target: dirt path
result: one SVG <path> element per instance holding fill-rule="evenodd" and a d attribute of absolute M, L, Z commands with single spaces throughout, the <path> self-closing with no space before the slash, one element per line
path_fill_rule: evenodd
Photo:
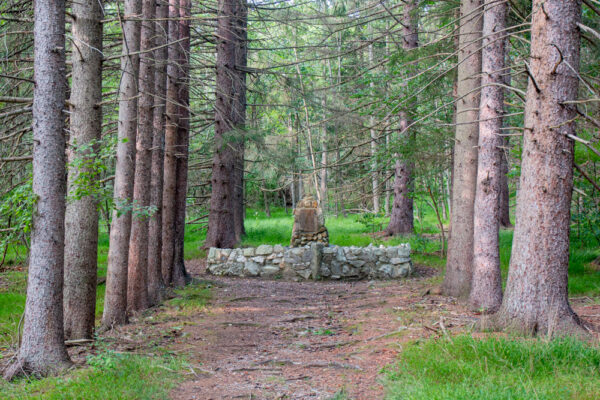
<path fill-rule="evenodd" d="M 321 282 L 290 282 L 253 279 L 219 278 L 204 274 L 202 261 L 188 262 L 188 267 L 197 279 L 211 282 L 212 298 L 209 306 L 201 309 L 181 312 L 165 306 L 149 311 L 135 322 L 112 331 L 102 339 L 121 350 L 151 355 L 159 348 L 175 354 L 184 355 L 189 364 L 189 371 L 182 371 L 188 377 L 171 395 L 172 400 L 269 399 L 341 399 L 374 400 L 384 398 L 381 368 L 394 362 L 404 343 L 419 338 L 438 337 L 468 330 L 478 317 L 453 299 L 429 293 L 437 273 L 434 269 L 418 266 L 414 278 L 398 281 Z M 600 305 L 591 299 L 581 298 L 573 301 L 576 311 L 588 321 L 597 325 L 600 321 Z"/>
<path fill-rule="evenodd" d="M 422 295 L 434 270 L 418 267 L 418 276 L 405 281 L 317 282 L 299 283 L 250 279 L 233 279 L 209 277 L 215 284 L 209 313 L 201 316 L 197 322 L 185 326 L 182 336 L 189 338 L 178 345 L 199 366 L 193 370 L 195 376 L 172 393 L 172 399 L 328 399 L 343 391 L 352 399 L 379 399 L 383 397 L 383 388 L 379 381 L 381 368 L 393 362 L 402 342 L 419 337 L 444 334 L 443 330 L 462 329 L 475 319 L 464 310 L 444 297 Z"/>

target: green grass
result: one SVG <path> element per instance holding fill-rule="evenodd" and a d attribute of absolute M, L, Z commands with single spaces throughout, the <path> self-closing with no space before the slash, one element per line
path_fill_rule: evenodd
<path fill-rule="evenodd" d="M 388 400 L 398 399 L 407 400 L 469 400 L 568 399 L 587 400 L 597 399 L 600 392 L 600 348 L 572 339 L 559 339 L 551 341 L 535 340 L 519 340 L 507 338 L 490 338 L 478 340 L 465 335 L 451 339 L 429 340 L 410 344 L 400 353 L 400 362 L 384 369 L 383 374 Z"/>
<path fill-rule="evenodd" d="M 88 358 L 88 368 L 78 369 L 63 376 L 40 379 L 22 379 L 10 384 L 0 380 L 0 399 L 24 399 L 65 400 L 69 399 L 94 400 L 124 400 L 167 399 L 169 391 L 181 380 L 181 376 L 176 372 L 183 368 L 184 362 L 180 359 L 169 357 L 148 357 L 105 351 L 99 354 Z"/>

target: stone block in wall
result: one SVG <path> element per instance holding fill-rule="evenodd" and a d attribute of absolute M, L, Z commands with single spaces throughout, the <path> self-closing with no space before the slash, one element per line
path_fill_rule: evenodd
<path fill-rule="evenodd" d="M 272 253 L 273 253 L 273 246 L 269 245 L 261 245 L 256 248 L 255 254 L 260 256 L 263 255 L 268 255 Z"/>

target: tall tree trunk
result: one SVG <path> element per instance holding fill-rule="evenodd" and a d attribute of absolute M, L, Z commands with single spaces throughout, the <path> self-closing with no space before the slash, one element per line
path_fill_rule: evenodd
<path fill-rule="evenodd" d="M 580 33 L 578 27 L 581 17 L 581 1 L 534 0 L 531 36 L 530 76 L 527 95 L 520 187 L 517 197 L 516 221 L 506 293 L 501 307 L 495 318 L 496 325 L 528 333 L 547 335 L 567 333 L 580 330 L 580 320 L 570 307 L 568 300 L 568 280 L 570 211 L 573 182 L 573 164 L 574 142 L 570 137 L 576 134 L 574 119 L 577 114 L 575 105 L 566 103 L 577 99 L 580 55 Z"/>
<path fill-rule="evenodd" d="M 174 259 L 176 236 L 175 226 L 176 222 L 177 174 L 178 131 L 180 110 L 178 105 L 179 93 L 180 67 L 178 63 L 180 59 L 180 44 L 175 42 L 180 38 L 179 25 L 179 5 L 178 0 L 169 0 L 169 12 L 168 39 L 170 43 L 168 48 L 167 84 L 165 136 L 164 171 L 162 217 L 162 244 L 161 267 L 165 285 L 171 285 L 173 281 Z"/>
<path fill-rule="evenodd" d="M 162 223 L 163 187 L 164 141 L 165 117 L 167 78 L 166 74 L 168 51 L 166 46 L 168 38 L 168 16 L 169 11 L 168 4 L 161 1 L 156 1 L 156 23 L 155 27 L 157 48 L 154 53 L 155 61 L 155 95 L 154 102 L 152 155 L 151 172 L 150 203 L 156 210 L 149 220 L 148 267 L 148 301 L 150 306 L 160 304 L 164 283 L 162 273 Z"/>
<path fill-rule="evenodd" d="M 482 25 L 481 10 L 482 0 L 461 0 L 457 76 L 456 121 L 452 184 L 451 228 L 448 245 L 448 252 L 443 291 L 446 295 L 465 297 L 469 295 L 471 285 L 473 258 L 473 216 L 477 174 L 478 114 L 480 98 L 479 91 L 481 80 L 481 52 L 480 45 Z"/>
<path fill-rule="evenodd" d="M 386 234 L 391 235 L 410 233 L 414 232 L 413 201 L 412 195 L 413 187 L 412 179 L 413 169 L 413 164 L 409 161 L 398 158 L 395 163 L 393 188 L 394 192 L 394 199 L 391 212 L 390 221 L 386 229 Z M 403 30 L 403 49 L 409 51 L 418 47 L 418 27 L 417 6 L 415 0 L 411 0 L 404 3 L 403 18 L 404 27 Z M 408 141 L 412 135 L 407 129 L 410 124 L 405 112 L 402 112 L 400 123 L 401 135 L 401 139 Z"/>
<path fill-rule="evenodd" d="M 479 121 L 479 151 L 477 173 L 477 183 L 474 207 L 473 276 L 469 302 L 473 308 L 494 312 L 500 307 L 502 300 L 502 281 L 500 269 L 499 238 L 499 214 L 500 182 L 502 174 L 502 148 L 503 143 L 502 130 L 504 103 L 504 89 L 501 85 L 504 81 L 505 49 L 506 21 L 508 6 L 507 1 L 485 0 L 484 9 L 482 63 L 482 83 Z"/>
<path fill-rule="evenodd" d="M 63 109 L 65 105 L 66 84 L 65 47 L 65 1 L 35 0 L 34 5 L 34 71 L 35 81 L 33 107 L 33 192 L 36 198 L 29 261 L 27 295 L 21 346 L 15 363 L 6 370 L 4 377 L 8 379 L 23 373 L 49 374 L 66 368 L 71 365 L 64 343 L 63 310 L 64 226 L 66 185 L 64 120 Z"/>
<path fill-rule="evenodd" d="M 123 28 L 123 51 L 121 59 L 122 74 L 119 91 L 119 107 L 117 157 L 113 198 L 115 206 L 110 233 L 105 302 L 102 324 L 106 328 L 126 322 L 128 258 L 132 216 L 131 206 L 135 168 L 135 143 L 137 127 L 137 104 L 139 61 L 140 25 L 133 16 L 140 16 L 141 8 L 140 0 L 125 0 Z"/>
<path fill-rule="evenodd" d="M 64 322 L 65 337 L 71 339 L 92 338 L 95 320 L 97 273 L 98 221 L 98 195 L 94 193 L 86 193 L 86 187 L 80 188 L 77 182 L 83 174 L 95 178 L 96 173 L 90 165 L 98 149 L 98 142 L 101 136 L 102 116 L 102 108 L 100 104 L 102 96 L 102 4 L 99 0 L 85 0 L 72 4 L 73 19 L 72 32 L 77 50 L 72 53 L 72 76 L 70 128 L 70 147 L 67 152 L 71 163 L 77 159 L 81 160 L 69 169 L 68 192 L 74 198 L 68 201 L 66 208 L 65 225 Z M 84 182 L 90 186 L 93 182 Z"/>
<path fill-rule="evenodd" d="M 139 311 L 148 308 L 148 244 L 149 238 L 147 210 L 150 204 L 150 191 L 151 179 L 150 175 L 152 160 L 153 124 L 154 88 L 155 80 L 153 64 L 153 55 L 151 50 L 154 46 L 154 30 L 156 5 L 154 0 L 143 0 L 140 45 L 139 85 L 140 97 L 138 104 L 138 126 L 136 142 L 136 155 L 133 199 L 135 208 L 141 208 L 133 215 L 132 222 L 129 249 L 129 260 L 127 302 L 129 311 Z"/>
<path fill-rule="evenodd" d="M 179 28 L 181 43 L 180 62 L 182 74 L 180 80 L 179 94 L 178 101 L 180 105 L 178 135 L 177 179 L 176 186 L 176 217 L 173 274 L 173 286 L 183 286 L 188 281 L 189 277 L 185 268 L 184 257 L 184 245 L 186 221 L 186 210 L 188 178 L 189 135 L 190 127 L 189 92 L 190 78 L 189 74 L 190 38 L 190 25 L 191 7 L 190 0 L 180 0 L 179 11 L 180 15 Z"/>
<path fill-rule="evenodd" d="M 236 231 L 236 185 L 239 181 L 239 174 L 236 179 L 236 166 L 239 170 L 239 157 L 236 153 L 239 149 L 236 141 L 238 133 L 236 123 L 239 119 L 239 94 L 235 91 L 240 88 L 239 75 L 236 70 L 236 64 L 239 60 L 236 53 L 239 48 L 239 42 L 237 20 L 238 4 L 240 0 L 218 0 L 217 49 L 215 124 L 215 150 L 212 169 L 212 186 L 207 237 L 205 247 L 233 248 L 238 242 Z"/>
<path fill-rule="evenodd" d="M 235 24 L 237 40 L 236 47 L 236 62 L 235 69 L 236 75 L 235 88 L 235 106 L 236 110 L 234 114 L 235 120 L 234 124 L 238 129 L 238 136 L 235 143 L 236 159 L 236 163 L 234 171 L 234 220 L 236 235 L 236 239 L 239 243 L 243 235 L 245 235 L 244 220 L 244 211 L 245 203 L 244 199 L 245 145 L 245 132 L 247 100 L 246 95 L 246 75 L 248 46 L 247 19 L 248 11 L 247 0 L 238 0 L 234 24 Z"/>
<path fill-rule="evenodd" d="M 373 116 L 369 117 L 370 131 L 370 139 L 371 137 L 370 145 L 371 167 L 371 185 L 372 193 L 373 213 L 378 214 L 380 210 L 380 200 L 379 177 L 378 165 L 376 157 L 377 155 L 377 133 L 374 128 L 375 120 Z M 368 47 L 369 65 L 372 66 L 374 61 L 373 46 L 373 34 L 372 23 L 368 24 L 370 42 Z M 371 96 L 375 97 L 374 88 L 374 83 L 372 79 L 370 83 L 371 92 Z"/>

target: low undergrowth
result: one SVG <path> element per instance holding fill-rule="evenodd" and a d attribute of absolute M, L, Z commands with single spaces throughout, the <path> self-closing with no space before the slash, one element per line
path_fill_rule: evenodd
<path fill-rule="evenodd" d="M 597 399 L 600 392 L 600 348 L 572 339 L 541 340 L 492 337 L 480 340 L 467 336 L 459 336 L 451 339 L 443 339 L 420 341 L 407 345 L 401 353 L 399 362 L 384 369 L 383 373 L 388 399 L 417 400 L 464 400 L 570 399 L 587 400 Z"/>
<path fill-rule="evenodd" d="M 88 368 L 75 370 L 63 376 L 40 379 L 31 378 L 18 380 L 12 383 L 7 383 L 0 380 L 0 398 L 6 399 L 25 400 L 35 399 L 54 400 L 81 399 L 90 400 L 127 400 L 166 399 L 170 390 L 182 379 L 178 372 L 185 365 L 182 359 L 165 356 L 152 358 L 138 355 L 124 354 L 111 351 L 104 351 L 98 354 L 88 357 Z"/>

